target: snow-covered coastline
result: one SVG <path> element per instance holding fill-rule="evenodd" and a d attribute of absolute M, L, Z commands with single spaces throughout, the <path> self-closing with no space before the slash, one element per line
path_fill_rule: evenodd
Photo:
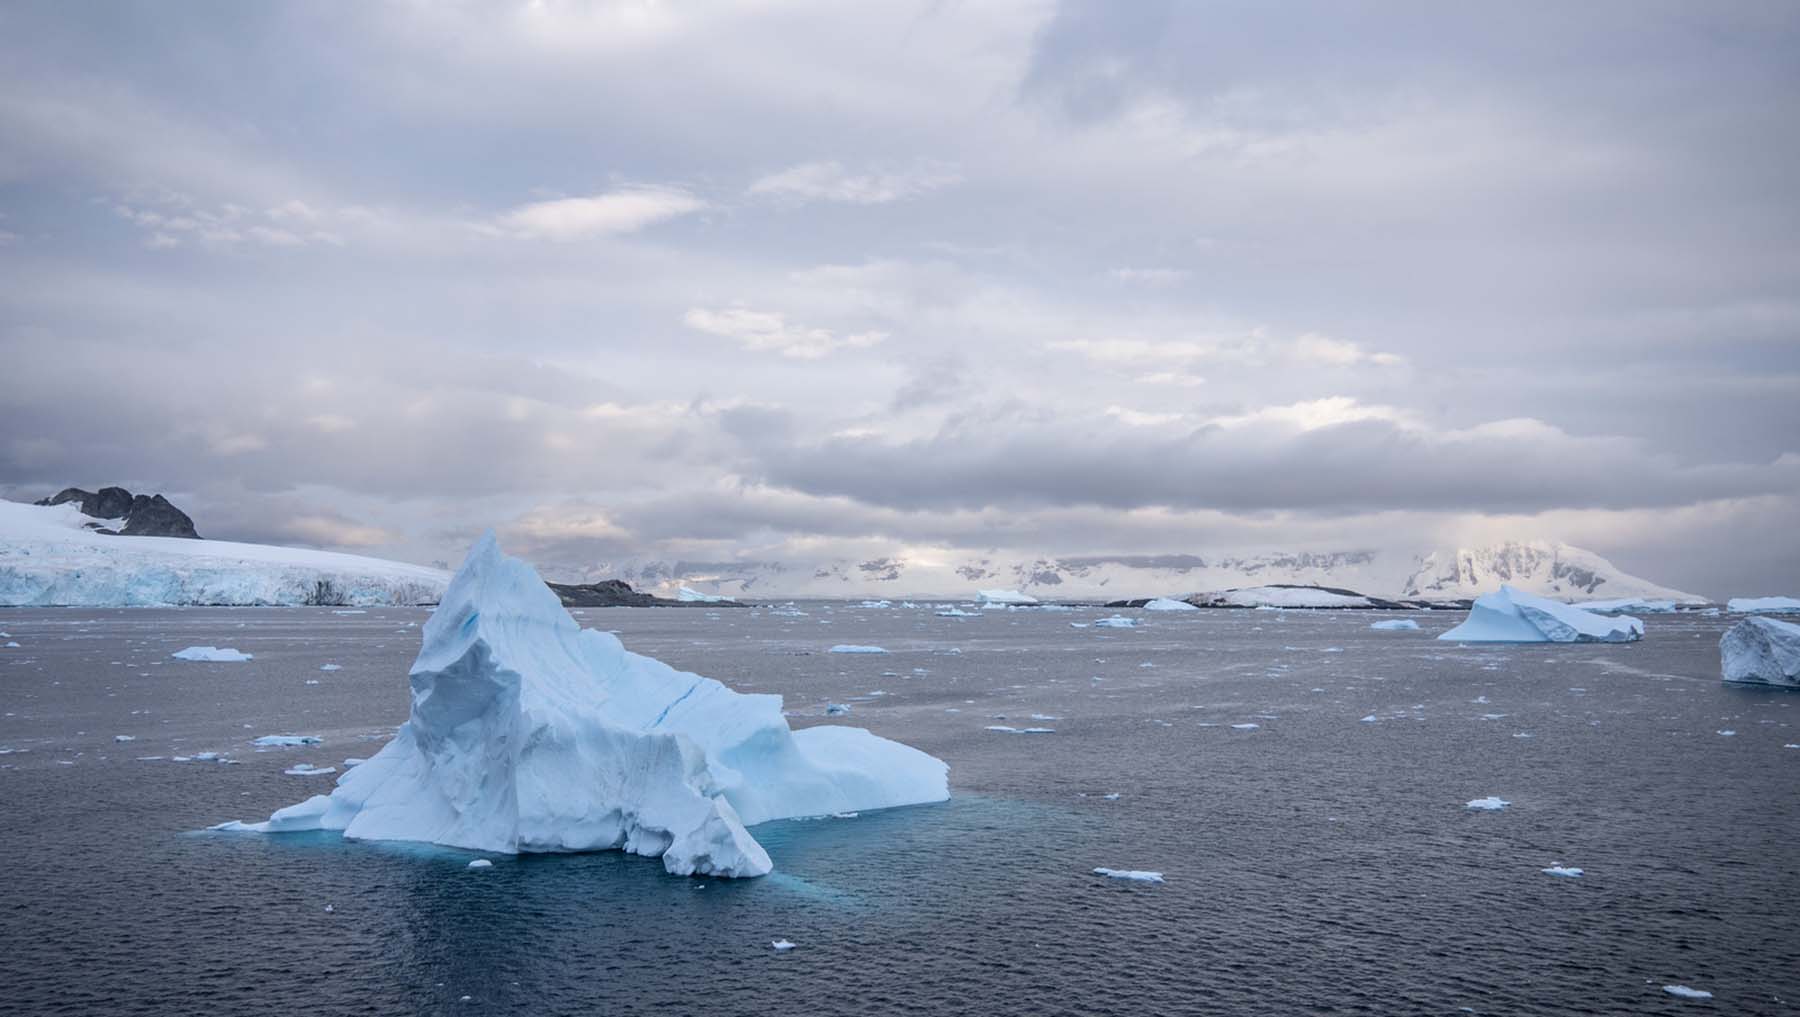
<path fill-rule="evenodd" d="M 0 500 L 0 606 L 128 607 L 205 605 L 214 606 L 395 606 L 437 603 L 449 581 L 448 571 L 349 554 L 279 546 L 165 537 L 107 535 L 86 528 L 90 521 L 75 505 L 38 506 Z"/>

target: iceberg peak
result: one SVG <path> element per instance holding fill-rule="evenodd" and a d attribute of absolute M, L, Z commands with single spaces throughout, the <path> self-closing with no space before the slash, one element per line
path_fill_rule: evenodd
<path fill-rule="evenodd" d="M 827 725 L 792 732 L 782 714 L 780 696 L 736 693 L 718 682 L 625 650 L 615 635 L 581 628 L 528 564 L 504 555 L 491 531 L 476 542 L 423 631 L 423 645 L 408 675 L 413 698 L 408 719 L 380 753 L 341 776 L 335 791 L 278 811 L 262 824 L 223 823 L 222 829 L 273 833 L 326 828 L 356 839 L 421 841 L 498 853 L 620 850 L 661 858 L 669 873 L 756 877 L 772 870 L 772 861 L 746 828 L 769 820 L 942 801 L 948 797 L 946 765 L 925 753 L 854 728 Z"/>
<path fill-rule="evenodd" d="M 1498 592 L 1482 595 L 1474 601 L 1467 619 L 1462 624 L 1437 636 L 1439 640 L 1469 642 L 1629 642 L 1643 637 L 1643 623 L 1637 618 L 1626 616 L 1604 616 L 1558 601 L 1528 593 L 1505 584 Z"/>

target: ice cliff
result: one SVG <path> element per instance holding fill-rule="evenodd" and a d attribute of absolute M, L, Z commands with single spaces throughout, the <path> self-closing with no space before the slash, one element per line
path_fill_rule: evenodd
<path fill-rule="evenodd" d="M 667 872 L 754 877 L 771 871 L 773 863 L 746 827 L 772 820 L 942 801 L 948 797 L 946 764 L 922 752 L 856 728 L 824 725 L 791 732 L 776 695 L 740 694 L 717 682 L 627 651 L 612 634 L 580 628 L 529 565 L 503 555 L 491 533 L 474 546 L 423 632 L 423 646 L 410 672 L 411 716 L 387 747 L 340 778 L 335 790 L 276 812 L 263 824 L 225 824 L 223 828 L 272 833 L 325 829 L 356 839 L 421 841 L 492 852 L 561 852 L 618 849 L 662 859 Z"/>
<path fill-rule="evenodd" d="M 1800 689 L 1800 626 L 1763 617 L 1751 617 L 1740 622 L 1727 631 L 1720 641 L 1721 670 L 1724 680 L 1731 682 L 1766 684 Z"/>

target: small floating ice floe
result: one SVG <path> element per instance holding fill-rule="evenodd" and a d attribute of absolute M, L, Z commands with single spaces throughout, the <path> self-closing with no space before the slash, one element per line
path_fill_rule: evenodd
<path fill-rule="evenodd" d="M 1391 619 L 1374 622 L 1369 626 L 1371 630 L 1386 631 L 1407 631 L 1420 629 L 1418 623 L 1411 619 Z"/>
<path fill-rule="evenodd" d="M 1139 624 L 1137 619 L 1119 615 L 1115 615 L 1105 618 L 1097 619 L 1090 624 L 1097 627 L 1120 628 L 1135 628 Z"/>
<path fill-rule="evenodd" d="M 1092 870 L 1093 874 L 1119 880 L 1153 883 L 1164 883 L 1163 873 L 1143 870 L 1125 870 L 1102 867 L 1097 867 Z"/>
<path fill-rule="evenodd" d="M 252 739 L 252 744 L 259 747 L 292 747 L 321 744 L 323 739 L 318 736 L 302 735 L 266 735 Z"/>
<path fill-rule="evenodd" d="M 125 743 L 132 742 L 137 740 L 137 736 L 131 735 L 115 735 L 113 740 L 118 743 Z"/>
<path fill-rule="evenodd" d="M 1377 715 L 1373 714 L 1369 714 L 1360 719 L 1360 722 L 1365 723 L 1376 723 L 1379 719 Z"/>
<path fill-rule="evenodd" d="M 308 763 L 300 763 L 283 771 L 285 775 L 300 776 L 316 776 L 333 774 L 337 772 L 336 767 L 317 767 Z"/>
<path fill-rule="evenodd" d="M 365 758 L 351 757 L 347 757 L 342 762 L 342 766 L 347 769 L 363 764 L 367 761 Z"/>
<path fill-rule="evenodd" d="M 1247 723 L 1231 724 L 1231 728 L 1235 730 L 1246 731 L 1259 729 L 1260 725 L 1256 723 L 1246 722 Z"/>
<path fill-rule="evenodd" d="M 333 663 L 327 663 L 320 666 L 318 670 L 325 672 L 329 672 L 338 671 L 342 669 L 341 665 Z"/>
<path fill-rule="evenodd" d="M 785 952 L 793 950 L 797 944 L 785 939 L 778 939 L 771 942 L 771 948 L 777 952 Z"/>
<path fill-rule="evenodd" d="M 1734 729 L 1721 729 L 1716 731 L 1716 734 L 1723 737 L 1734 737 L 1737 733 Z"/>
<path fill-rule="evenodd" d="M 253 655 L 228 647 L 223 648 L 211 646 L 191 646 L 170 655 L 176 659 L 206 662 L 241 662 L 253 659 Z"/>
<path fill-rule="evenodd" d="M 989 725 L 984 730 L 1001 733 L 1028 734 L 1044 734 L 1055 733 L 1055 729 L 1046 727 L 1032 727 L 1020 728 L 1003 725 Z"/>
<path fill-rule="evenodd" d="M 885 648 L 869 645 L 839 644 L 831 647 L 828 652 L 842 654 L 884 654 L 888 652 Z"/>
<path fill-rule="evenodd" d="M 827 716 L 835 716 L 844 715 L 850 713 L 852 708 L 849 704 L 839 703 L 828 703 L 825 712 Z"/>
<path fill-rule="evenodd" d="M 1584 875 L 1584 870 L 1578 867 L 1570 867 L 1559 864 L 1539 870 L 1544 874 L 1555 877 L 1568 878 L 1579 878 Z"/>
<path fill-rule="evenodd" d="M 1487 797 L 1468 801 L 1465 806 L 1466 809 L 1480 811 L 1500 811 L 1509 806 L 1511 802 L 1495 796 Z"/>
<path fill-rule="evenodd" d="M 492 868 L 493 864 L 491 860 L 485 859 L 476 859 L 471 861 L 467 864 L 466 868 L 474 870 Z"/>
<path fill-rule="evenodd" d="M 1661 990 L 1670 995 L 1690 999 L 1713 999 L 1713 992 L 1695 989 L 1685 985 L 1663 985 Z"/>

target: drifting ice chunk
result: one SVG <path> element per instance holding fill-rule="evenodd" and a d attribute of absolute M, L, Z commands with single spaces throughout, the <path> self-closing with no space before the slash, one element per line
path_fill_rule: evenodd
<path fill-rule="evenodd" d="M 1731 598 L 1727 604 L 1727 610 L 1734 613 L 1800 613 L 1800 598 L 1777 596 L 1754 598 Z"/>
<path fill-rule="evenodd" d="M 1201 609 L 1182 600 L 1164 598 L 1156 598 L 1144 603 L 1144 610 L 1161 611 L 1197 611 Z"/>
<path fill-rule="evenodd" d="M 174 658 L 191 661 L 220 662 L 241 662 L 253 659 L 253 655 L 241 652 L 233 648 L 221 648 L 210 646 L 191 646 L 170 655 Z"/>
<path fill-rule="evenodd" d="M 1137 626 L 1137 619 L 1120 615 L 1115 615 L 1109 617 L 1098 619 L 1091 623 L 1095 626 L 1114 628 L 1133 628 Z"/>
<path fill-rule="evenodd" d="M 1098 867 L 1092 870 L 1094 874 L 1115 879 L 1144 882 L 1163 883 L 1164 879 L 1162 873 L 1158 872 L 1141 870 L 1121 870 L 1102 867 Z"/>
<path fill-rule="evenodd" d="M 950 607 L 936 611 L 935 614 L 940 617 L 951 617 L 955 618 L 978 617 L 977 612 L 971 612 L 962 610 L 954 605 Z"/>
<path fill-rule="evenodd" d="M 492 861 L 488 859 L 476 859 L 471 861 L 467 864 L 466 868 L 474 870 L 491 868 L 493 865 Z"/>
<path fill-rule="evenodd" d="M 735 598 L 722 595 L 714 595 L 694 590 L 684 585 L 678 588 L 676 600 L 683 602 L 704 603 L 718 603 L 735 602 Z"/>
<path fill-rule="evenodd" d="M 300 763 L 283 771 L 285 775 L 306 776 L 328 775 L 337 772 L 336 767 L 318 767 L 308 763 Z"/>
<path fill-rule="evenodd" d="M 1016 590 L 1000 589 L 991 589 L 977 591 L 977 602 L 984 606 L 992 605 L 1001 606 L 1027 606 L 1040 604 L 1036 598 Z"/>
<path fill-rule="evenodd" d="M 828 652 L 842 654 L 886 654 L 887 650 L 879 646 L 846 644 L 839 644 L 831 647 Z"/>
<path fill-rule="evenodd" d="M 1490 796 L 1485 798 L 1468 801 L 1465 807 L 1470 810 L 1487 811 L 1499 811 L 1510 805 L 1509 801 L 1494 796 Z"/>
<path fill-rule="evenodd" d="M 1695 989 L 1684 985 L 1666 985 L 1662 987 L 1665 993 L 1678 997 L 1694 999 L 1708 999 L 1713 998 L 1713 992 Z"/>
<path fill-rule="evenodd" d="M 1721 668 L 1724 680 L 1730 682 L 1756 683 L 1787 687 L 1800 687 L 1800 625 L 1752 616 L 1740 622 L 1725 633 L 1720 642 Z"/>
<path fill-rule="evenodd" d="M 290 747 L 320 744 L 323 740 L 317 736 L 283 735 L 266 735 L 254 739 L 252 744 L 259 747 Z"/>
<path fill-rule="evenodd" d="M 1407 631 L 1420 629 L 1418 623 L 1411 619 L 1391 619 L 1375 622 L 1370 625 L 1371 630 L 1388 631 Z"/>
<path fill-rule="evenodd" d="M 410 674 L 412 704 L 408 721 L 378 754 L 340 777 L 335 791 L 275 812 L 265 823 L 221 825 L 220 829 L 273 833 L 324 829 L 355 839 L 422 841 L 498 854 L 618 849 L 661 859 L 669 873 L 752 877 L 771 871 L 770 858 L 745 827 L 766 821 L 946 800 L 946 765 L 925 753 L 854 728 L 828 725 L 790 732 L 778 696 L 738 694 L 719 683 L 629 652 L 609 633 L 581 629 L 529 565 L 504 556 L 490 533 L 476 544 L 423 630 L 423 646 Z"/>
<path fill-rule="evenodd" d="M 1608 617 L 1594 614 L 1573 606 L 1503 586 L 1499 592 L 1483 595 L 1474 602 L 1468 617 L 1462 624 L 1440 635 L 1439 640 L 1467 642 L 1627 642 L 1641 638 L 1644 626 L 1640 620 L 1628 616 Z"/>
<path fill-rule="evenodd" d="M 771 942 L 771 948 L 777 952 L 784 952 L 789 951 L 795 948 L 796 944 L 785 939 L 779 939 Z"/>
<path fill-rule="evenodd" d="M 1583 869 L 1576 867 L 1567 867 L 1560 864 L 1542 869 L 1542 873 L 1553 877 L 1570 878 L 1580 878 L 1584 873 Z"/>

